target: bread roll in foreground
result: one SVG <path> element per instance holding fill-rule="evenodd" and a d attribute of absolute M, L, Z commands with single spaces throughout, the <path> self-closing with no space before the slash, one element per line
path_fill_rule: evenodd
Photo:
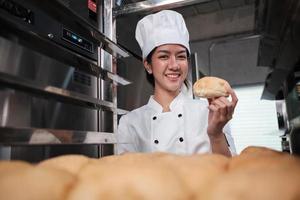
<path fill-rule="evenodd" d="M 43 167 L 54 168 L 64 170 L 69 172 L 73 174 L 77 174 L 84 165 L 88 164 L 88 162 L 93 159 L 91 159 L 85 156 L 81 155 L 64 155 L 56 157 L 40 162 L 38 165 L 38 167 Z"/>
<path fill-rule="evenodd" d="M 195 155 L 197 154 L 189 156 L 175 155 L 167 155 L 163 157 L 158 158 L 158 162 L 165 163 L 172 169 L 176 170 L 177 175 L 185 185 L 189 194 L 189 199 L 193 200 L 197 200 L 206 199 L 207 193 L 206 191 L 212 186 L 211 184 L 216 181 L 216 179 L 227 171 L 228 166 L 230 159 L 224 156 L 216 154 L 205 154 Z"/>
<path fill-rule="evenodd" d="M 9 176 L 11 174 L 21 173 L 34 167 L 30 164 L 26 162 L 22 161 L 1 161 L 0 164 L 0 179 L 4 177 L 5 176 Z"/>
<path fill-rule="evenodd" d="M 97 162 L 93 162 L 88 165 L 84 166 L 78 175 L 80 181 L 74 186 L 67 199 L 68 200 L 81 200 L 85 199 L 94 200 L 98 200 L 102 199 L 109 200 L 167 200 L 186 200 L 191 199 L 185 184 L 182 181 L 176 170 L 163 162 L 157 162 L 155 157 L 160 158 L 163 154 L 144 154 L 138 153 L 134 154 L 129 153 L 121 156 L 110 156 Z"/>
<path fill-rule="evenodd" d="M 93 159 L 78 155 L 67 155 L 49 159 L 36 165 L 20 161 L 0 161 L 0 200 L 121 200 L 248 200 L 300 200 L 300 160 L 298 156 L 273 150 L 268 148 L 251 146 L 245 149 L 238 155 L 231 158 L 215 154 L 179 155 L 164 153 L 127 153 L 123 155 L 116 155 L 108 156 L 98 159 Z"/>
<path fill-rule="evenodd" d="M 232 158 L 230 162 L 229 168 L 227 173 L 220 176 L 218 180 L 214 183 L 212 188 L 208 191 L 209 197 L 205 199 L 209 200 L 255 200 L 293 200 L 300 199 L 300 159 L 296 156 L 261 147 L 248 147 L 238 156 Z"/>
<path fill-rule="evenodd" d="M 213 154 L 205 154 L 186 156 L 157 152 L 155 153 L 129 153 L 119 156 L 107 156 L 94 163 L 84 167 L 81 171 L 79 175 L 81 182 L 74 187 L 75 192 L 70 195 L 70 200 L 78 200 L 88 196 L 90 200 L 94 200 L 102 198 L 108 200 L 129 199 L 158 200 L 173 199 L 184 200 L 205 199 L 207 188 L 211 187 L 211 183 L 222 174 L 226 172 L 230 158 L 221 155 Z"/>
<path fill-rule="evenodd" d="M 33 167 L 27 167 L 24 165 L 18 171 L 14 171 L 4 176 L 0 176 L 0 200 L 65 200 L 68 193 L 71 188 L 73 183 L 75 183 L 76 178 L 66 171 L 56 169 Z"/>
<path fill-rule="evenodd" d="M 230 93 L 229 92 L 230 88 L 231 88 L 229 84 L 226 80 L 220 78 L 214 77 L 205 77 L 196 81 L 193 86 L 193 92 L 195 96 L 206 98 L 214 98 L 224 96 L 224 97 L 228 97 Z"/>

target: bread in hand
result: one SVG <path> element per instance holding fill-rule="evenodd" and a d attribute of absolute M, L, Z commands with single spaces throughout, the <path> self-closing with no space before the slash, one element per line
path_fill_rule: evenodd
<path fill-rule="evenodd" d="M 193 92 L 195 96 L 206 98 L 214 98 L 223 96 L 228 97 L 230 93 L 229 94 L 230 87 L 229 83 L 225 80 L 220 78 L 214 77 L 205 77 L 196 81 L 193 86 Z"/>

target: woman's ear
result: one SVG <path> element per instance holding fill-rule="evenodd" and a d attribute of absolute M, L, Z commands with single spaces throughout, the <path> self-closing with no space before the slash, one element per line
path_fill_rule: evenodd
<path fill-rule="evenodd" d="M 146 70 L 149 74 L 152 74 L 152 67 L 150 63 L 149 63 L 145 60 L 144 59 L 143 63 Z"/>

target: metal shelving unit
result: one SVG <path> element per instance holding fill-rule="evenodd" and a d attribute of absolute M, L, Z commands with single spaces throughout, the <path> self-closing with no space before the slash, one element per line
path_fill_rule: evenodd
<path fill-rule="evenodd" d="M 117 75 L 115 67 L 107 63 L 112 63 L 113 59 L 120 57 L 126 57 L 130 55 L 126 50 L 119 46 L 109 37 L 102 33 L 100 27 L 103 21 L 99 21 L 99 27 L 95 27 L 78 15 L 73 11 L 57 1 L 47 0 L 42 3 L 37 0 L 16 1 L 6 0 L 0 2 L 0 34 L 1 36 L 44 55 L 67 65 L 71 66 L 97 78 L 99 86 L 97 98 L 91 97 L 87 95 L 50 85 L 41 84 L 41 83 L 6 73 L 0 71 L 0 81 L 1 87 L 17 90 L 39 98 L 50 99 L 64 103 L 96 110 L 98 111 L 98 118 L 101 111 L 108 111 L 113 113 L 113 132 L 109 132 L 101 131 L 100 125 L 98 125 L 98 131 L 74 130 L 44 129 L 16 127 L 0 127 L 0 145 L 36 145 L 69 144 L 75 145 L 82 144 L 116 144 L 117 142 L 115 135 L 117 124 L 117 115 L 126 114 L 126 110 L 118 109 L 116 103 L 116 88 L 118 84 L 123 85 L 131 84 L 124 78 Z M 93 54 L 89 54 L 85 51 L 79 48 L 75 50 L 70 47 L 70 41 L 64 41 L 60 34 L 60 29 L 67 30 L 64 27 L 81 34 L 89 37 L 91 42 L 89 48 Z M 32 24 L 55 22 L 58 26 L 53 28 L 54 32 L 48 32 Z M 112 101 L 108 101 L 100 94 L 102 90 L 106 90 L 103 85 L 112 85 Z M 112 9 L 112 1 L 105 1 L 98 1 L 98 15 L 103 15 L 99 8 Z M 104 23 L 112 23 L 112 18 L 108 19 L 104 17 Z M 104 51 L 111 55 L 110 57 L 102 55 Z M 44 21 L 36 17 L 41 15 Z M 99 124 L 102 119 L 98 119 Z"/>

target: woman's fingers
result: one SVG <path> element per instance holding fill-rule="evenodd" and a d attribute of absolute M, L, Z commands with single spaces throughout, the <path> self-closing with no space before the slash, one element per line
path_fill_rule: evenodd
<path fill-rule="evenodd" d="M 214 105 L 212 104 L 208 106 L 209 110 L 210 110 L 214 112 L 218 112 L 218 108 Z"/>
<path fill-rule="evenodd" d="M 226 113 L 226 117 L 230 119 L 231 119 L 233 114 L 234 108 L 233 103 L 231 102 L 226 98 L 220 98 L 220 101 L 225 105 L 226 105 L 227 112 Z"/>
<path fill-rule="evenodd" d="M 210 110 L 217 112 L 218 115 L 222 115 L 222 116 L 229 120 L 231 119 L 238 101 L 238 99 L 233 89 L 229 86 L 228 85 L 227 89 L 229 92 L 231 97 L 231 101 L 230 101 L 225 97 L 220 97 L 216 98 L 208 99 Z"/>
<path fill-rule="evenodd" d="M 233 105 L 233 110 L 236 106 L 238 101 L 238 99 L 233 89 L 231 87 L 229 90 L 230 95 L 232 99 L 231 102 Z"/>
<path fill-rule="evenodd" d="M 228 120 L 230 120 L 232 117 L 234 110 L 235 103 L 229 101 L 227 98 L 223 97 L 220 97 L 213 100 L 211 100 L 210 105 L 214 105 L 213 106 L 211 110 L 218 113 L 218 115 L 221 115 L 219 116 Z"/>
<path fill-rule="evenodd" d="M 224 98 L 226 97 L 220 97 L 211 102 L 211 104 L 215 106 L 220 114 L 224 115 L 225 116 L 226 116 L 228 111 L 227 110 L 227 104 L 223 102 L 224 101 L 220 99 Z"/>

